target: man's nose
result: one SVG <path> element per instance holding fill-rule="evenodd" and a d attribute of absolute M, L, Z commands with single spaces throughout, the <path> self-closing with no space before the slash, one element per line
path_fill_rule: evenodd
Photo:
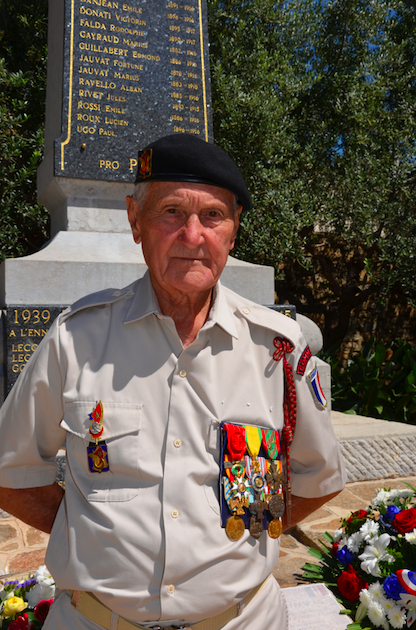
<path fill-rule="evenodd" d="M 201 222 L 198 215 L 194 214 L 188 217 L 182 228 L 181 232 L 180 237 L 181 242 L 187 247 L 192 248 L 202 244 L 204 241 L 203 233 L 204 227 Z"/>

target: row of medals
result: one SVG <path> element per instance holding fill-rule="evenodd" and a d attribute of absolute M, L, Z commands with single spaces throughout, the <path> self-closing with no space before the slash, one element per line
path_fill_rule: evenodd
<path fill-rule="evenodd" d="M 283 474 L 278 472 L 278 462 L 272 461 L 270 467 L 270 471 L 262 476 L 258 460 L 255 456 L 252 460 L 252 474 L 250 479 L 246 478 L 245 461 L 239 461 L 226 462 L 225 467 L 230 468 L 234 478 L 231 491 L 231 496 L 227 502 L 233 514 L 227 521 L 225 529 L 228 537 L 232 540 L 238 540 L 243 536 L 245 529 L 245 523 L 241 517 L 245 512 L 244 508 L 248 508 L 251 514 L 249 526 L 249 531 L 252 537 L 259 539 L 264 530 L 263 519 L 264 510 L 268 510 L 274 518 L 269 522 L 267 530 L 270 537 L 277 540 L 282 532 L 282 524 L 279 519 L 283 516 L 285 509 L 284 500 L 279 492 L 283 483 Z M 223 481 L 225 487 L 229 478 L 224 476 Z M 268 488 L 270 492 L 263 492 Z"/>

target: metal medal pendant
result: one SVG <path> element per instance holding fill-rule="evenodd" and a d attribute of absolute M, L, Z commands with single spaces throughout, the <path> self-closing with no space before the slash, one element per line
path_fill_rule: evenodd
<path fill-rule="evenodd" d="M 258 519 L 257 516 L 253 515 L 250 519 L 249 529 L 250 533 L 251 536 L 256 539 L 260 538 L 260 537 L 264 530 L 262 519 Z"/>
<path fill-rule="evenodd" d="M 284 501 L 280 495 L 276 494 L 271 497 L 271 498 L 268 504 L 268 508 L 274 519 L 278 519 L 284 514 L 285 510 L 285 506 Z"/>
<path fill-rule="evenodd" d="M 239 540 L 243 536 L 245 529 L 245 525 L 243 519 L 238 516 L 234 515 L 228 519 L 225 529 L 227 535 L 231 540 L 235 541 Z"/>
<path fill-rule="evenodd" d="M 279 538 L 282 532 L 282 525 L 281 521 L 275 518 L 275 519 L 270 522 L 268 528 L 268 534 L 270 538 L 275 539 Z"/>

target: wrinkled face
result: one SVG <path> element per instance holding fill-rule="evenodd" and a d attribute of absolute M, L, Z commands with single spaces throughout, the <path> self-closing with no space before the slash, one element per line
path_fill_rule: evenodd
<path fill-rule="evenodd" d="M 233 248 L 238 227 L 241 207 L 234 211 L 234 196 L 230 191 L 210 185 L 175 182 L 151 182 L 146 199 L 141 206 L 133 197 L 127 197 L 128 214 L 135 242 L 142 243 L 143 252 L 155 290 L 159 287 L 171 294 L 178 292 L 184 294 L 202 294 L 210 290 L 218 280 L 225 265 L 229 251 Z"/>

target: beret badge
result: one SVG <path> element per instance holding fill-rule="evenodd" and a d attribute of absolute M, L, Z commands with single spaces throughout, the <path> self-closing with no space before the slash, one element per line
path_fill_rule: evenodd
<path fill-rule="evenodd" d="M 138 157 L 139 163 L 138 176 L 145 179 L 151 176 L 152 172 L 152 155 L 153 149 L 146 149 L 139 152 Z"/>

